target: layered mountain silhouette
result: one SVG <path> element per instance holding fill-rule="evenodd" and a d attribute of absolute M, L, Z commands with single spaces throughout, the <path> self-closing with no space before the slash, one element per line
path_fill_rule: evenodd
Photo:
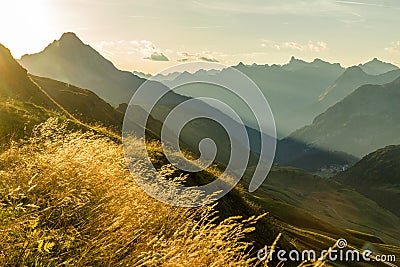
<path fill-rule="evenodd" d="M 32 74 L 57 80 L 83 88 L 88 88 L 108 102 L 114 105 L 128 102 L 136 89 L 145 81 L 130 72 L 118 70 L 110 61 L 106 59 L 90 46 L 85 44 L 73 33 L 66 33 L 58 40 L 56 40 L 48 46 L 41 52 L 31 55 L 24 55 L 20 60 L 21 65 L 25 67 Z"/>
<path fill-rule="evenodd" d="M 383 84 L 391 81 L 400 75 L 400 70 L 393 70 L 387 73 L 376 75 L 366 74 L 361 67 L 353 67 L 346 70 L 338 64 L 332 64 L 316 58 L 313 62 L 306 62 L 293 57 L 288 64 L 282 66 L 276 65 L 255 65 L 247 66 L 242 63 L 234 67 L 251 78 L 260 88 L 268 100 L 274 114 L 279 137 L 284 137 L 305 125 L 312 123 L 312 119 L 332 105 L 340 101 L 362 84 Z M 65 90 L 60 88 L 76 88 L 71 84 L 89 89 L 112 104 L 127 103 L 134 92 L 145 80 L 131 73 L 119 70 L 90 46 L 86 45 L 73 33 L 66 33 L 59 40 L 55 41 L 41 52 L 33 55 L 24 55 L 20 61 L 32 74 L 62 80 L 58 91 L 47 90 L 49 95 L 66 95 Z M 373 150 L 388 144 L 388 142 L 376 142 L 371 146 L 359 145 L 359 150 L 344 144 L 336 146 L 335 142 L 325 141 L 332 138 L 332 133 L 323 133 L 321 137 L 307 133 L 303 134 L 304 128 L 295 132 L 288 138 L 278 142 L 277 165 L 290 165 L 314 171 L 328 165 L 351 165 L 360 157 Z M 250 111 L 235 99 L 221 91 L 202 85 L 198 86 L 186 87 L 184 91 L 177 90 L 167 94 L 152 112 L 152 117 L 159 122 L 153 124 L 156 132 L 160 131 L 161 123 L 169 112 L 179 104 L 193 97 L 207 96 L 219 99 L 236 107 L 244 120 L 251 139 L 252 152 L 258 153 L 260 132 L 251 128 L 257 128 Z M 215 138 L 220 141 L 225 160 L 228 156 L 228 140 L 223 128 L 210 121 L 201 120 L 191 125 L 192 130 L 185 129 L 187 135 L 182 135 L 182 142 L 196 150 L 199 140 L 207 136 Z M 224 76 L 226 70 L 219 71 L 213 70 L 207 71 L 201 70 L 193 74 L 186 72 L 155 77 L 164 84 L 154 82 L 154 86 L 162 90 L 169 89 L 162 84 L 170 86 L 205 75 L 218 79 Z M 44 87 L 54 82 L 31 75 L 32 80 Z M 206 105 L 210 117 L 221 111 Z M 378 68 L 377 60 L 373 60 L 369 63 L 363 65 Z M 102 122 L 108 124 L 116 118 L 103 118 Z M 107 113 L 109 108 L 104 105 L 99 105 L 99 109 Z M 326 117 L 323 113 L 314 120 L 317 122 Z M 348 108 L 347 112 L 351 113 L 355 106 Z M 144 111 L 139 108 L 135 113 L 140 114 Z M 305 129 L 313 129 L 313 124 Z M 93 106 L 93 102 L 85 101 L 89 103 Z M 69 90 L 68 94 L 74 95 Z"/>
<path fill-rule="evenodd" d="M 347 69 L 341 76 L 337 78 L 335 82 L 324 90 L 324 92 L 319 96 L 318 101 L 315 106 L 322 112 L 345 97 L 353 92 L 359 87 L 366 84 L 375 84 L 379 85 L 391 82 L 400 76 L 400 69 L 390 71 L 382 74 L 376 75 L 371 75 L 364 72 L 362 68 L 358 66 L 354 66 Z"/>
<path fill-rule="evenodd" d="M 385 242 L 397 245 L 399 236 L 397 229 L 399 218 L 395 216 L 355 190 L 331 180 L 315 176 L 301 170 L 291 168 L 275 167 L 267 181 L 254 197 L 255 201 L 250 202 L 234 191 L 221 201 L 221 216 L 236 215 L 239 211 L 242 215 L 251 216 L 254 212 L 250 208 L 254 202 L 263 209 L 270 212 L 274 217 L 262 222 L 258 236 L 253 238 L 263 246 L 265 239 L 264 234 L 270 234 L 272 226 L 285 231 L 284 242 L 289 243 L 293 240 L 301 240 L 303 246 L 313 248 L 317 247 L 325 248 L 332 243 L 332 238 L 343 237 L 360 247 L 368 241 L 378 246 Z M 118 128 L 129 104 L 121 104 L 117 110 L 93 92 L 75 86 L 68 82 L 62 82 L 30 74 L 16 62 L 6 48 L 0 46 L 0 141 L 16 136 L 10 136 L 18 131 L 25 133 L 27 125 L 33 126 L 53 116 L 67 118 L 84 127 L 89 127 L 99 122 L 105 125 Z M 201 121 L 196 123 L 187 136 L 191 137 L 190 142 L 212 135 L 221 144 L 222 152 L 227 143 L 222 129 L 207 121 Z M 176 106 L 179 101 L 187 100 L 187 97 L 172 94 L 163 100 L 154 112 L 159 116 L 165 116 L 169 110 Z M 159 131 L 161 127 L 161 122 L 154 119 L 153 125 L 146 125 L 150 131 Z M 138 107 L 134 110 L 137 116 L 147 115 Z M 260 135 L 255 129 L 248 128 L 249 135 Z M 159 83 L 155 83 L 155 88 L 168 89 Z M 210 113 L 215 112 L 212 107 L 208 107 Z M 1 136 L 8 131 L 6 138 Z M 10 124 L 14 128 L 9 131 Z"/>
<path fill-rule="evenodd" d="M 284 137 L 300 127 L 310 123 L 315 116 L 321 113 L 321 109 L 316 104 L 318 97 L 322 92 L 322 90 L 332 84 L 345 70 L 338 64 L 333 64 L 317 59 L 310 63 L 297 59 L 293 57 L 289 63 L 283 66 L 275 65 L 246 65 L 241 63 L 233 67 L 246 75 L 254 81 L 268 100 L 275 118 L 279 137 Z M 222 90 L 216 90 L 214 86 L 207 86 L 205 84 L 183 88 L 178 88 L 175 92 L 192 97 L 207 96 L 214 98 L 221 99 L 226 103 L 236 108 L 246 124 L 251 127 L 255 127 L 256 124 L 250 112 L 243 103 L 240 105 L 238 99 Z M 156 76 L 157 79 L 161 80 L 169 86 L 174 87 L 179 84 L 195 80 L 200 77 L 208 76 L 210 80 L 217 82 L 224 79 L 229 79 L 228 74 L 230 71 L 225 69 L 220 71 L 214 70 L 200 70 L 193 74 L 186 72 L 180 73 L 175 73 L 165 76 Z"/>
<path fill-rule="evenodd" d="M 116 129 L 121 128 L 123 114 L 115 109 L 109 104 L 90 91 L 83 89 L 61 82 L 45 78 L 29 75 L 25 69 L 14 59 L 8 49 L 0 45 L 0 111 L 2 115 L 0 118 L 0 137 L 2 145 L 7 143 L 11 140 L 23 137 L 30 132 L 34 126 L 46 120 L 50 117 L 59 117 L 70 121 L 78 128 L 88 128 L 89 126 L 84 124 L 99 124 Z"/>
<path fill-rule="evenodd" d="M 51 111 L 62 113 L 66 112 L 75 117 L 85 122 L 94 123 L 100 123 L 104 125 L 120 128 L 122 123 L 123 114 L 115 109 L 109 104 L 94 93 L 86 89 L 82 89 L 67 83 L 31 75 L 14 59 L 8 49 L 0 45 L 0 66 L 1 70 L 0 75 L 0 96 L 4 99 L 10 99 L 34 104 L 42 106 Z"/>
<path fill-rule="evenodd" d="M 20 61 L 32 74 L 61 80 L 68 86 L 73 84 L 89 89 L 111 104 L 128 103 L 134 93 L 146 80 L 138 77 L 132 73 L 118 70 L 111 62 L 107 60 L 91 47 L 84 44 L 74 33 L 65 33 L 59 40 L 55 41 L 38 54 L 23 56 Z M 201 140 L 206 137 L 213 139 L 217 143 L 218 149 L 217 159 L 221 162 L 229 162 L 230 152 L 230 140 L 225 130 L 219 124 L 207 119 L 198 119 L 183 129 L 180 135 L 180 140 L 194 151 L 198 152 L 198 145 Z M 151 112 L 151 117 L 158 121 L 140 127 L 146 127 L 153 131 L 157 136 L 161 135 L 161 122 L 165 120 L 166 116 L 179 104 L 191 98 L 172 92 L 163 84 L 156 81 L 149 81 L 148 94 L 149 99 L 161 92 L 165 93 L 164 97 L 160 100 Z M 187 112 L 196 114 L 198 110 L 205 111 L 210 118 L 221 117 L 240 127 L 237 123 L 220 111 L 200 101 L 196 101 Z M 259 148 L 260 133 L 254 129 L 246 128 L 251 137 L 250 148 L 257 152 Z M 143 116 L 143 109 L 139 107 L 132 107 L 127 117 L 132 117 L 131 121 L 135 122 L 135 115 Z M 233 138 L 233 142 L 239 143 L 243 150 L 248 150 L 238 136 Z M 257 156 L 253 154 L 252 164 L 257 161 Z M 52 62 L 57 62 L 56 67 L 51 68 Z M 41 83 L 48 84 L 45 79 L 40 79 Z M 143 106 L 147 105 L 146 99 L 143 99 Z M 177 114 L 178 119 L 186 114 Z"/>
<path fill-rule="evenodd" d="M 400 77 L 394 81 L 383 85 L 363 85 L 344 99 L 327 110 L 327 111 L 316 117 L 312 124 L 294 132 L 289 138 L 323 149 L 343 151 L 356 156 L 361 157 L 375 150 L 388 145 L 400 143 L 400 114 L 398 111 L 400 100 Z"/>
<path fill-rule="evenodd" d="M 0 97 L 3 99 L 11 98 L 23 101 L 30 101 L 43 106 L 54 108 L 54 104 L 49 100 L 45 93 L 38 88 L 27 75 L 27 71 L 23 68 L 15 61 L 10 52 L 7 48 L 0 44 Z"/>
<path fill-rule="evenodd" d="M 359 67 L 366 73 L 372 75 L 377 75 L 385 73 L 391 71 L 399 69 L 398 67 L 390 63 L 384 62 L 376 58 L 374 58 L 374 59 L 364 64 L 360 64 Z"/>
<path fill-rule="evenodd" d="M 330 63 L 322 60 L 318 58 L 314 59 L 315 60 L 311 62 L 307 62 L 303 60 L 299 59 L 296 59 L 293 55 L 290 60 L 287 64 L 283 65 L 282 68 L 286 70 L 295 72 L 298 71 L 307 71 L 307 69 L 316 69 L 328 71 L 329 70 L 335 74 L 339 74 L 343 72 L 344 68 L 338 63 Z"/>
<path fill-rule="evenodd" d="M 383 148 L 371 153 L 345 172 L 338 174 L 334 179 L 342 183 L 350 186 L 359 192 L 372 199 L 383 207 L 400 217 L 399 202 L 400 204 L 400 145 L 393 146 Z"/>
<path fill-rule="evenodd" d="M 281 66 L 277 65 L 246 65 L 241 63 L 234 67 L 247 75 L 258 85 L 268 100 L 274 114 L 279 137 L 284 137 L 299 128 L 312 122 L 315 117 L 353 92 L 359 87 L 365 84 L 382 84 L 390 82 L 400 76 L 400 71 L 398 67 L 375 59 L 364 64 L 346 69 L 337 63 L 331 63 L 318 59 L 308 62 L 292 57 L 289 63 Z M 224 70 L 220 71 L 212 70 L 208 71 L 200 70 L 193 74 L 186 72 L 155 76 L 155 78 L 170 86 L 174 86 L 185 82 L 192 81 L 197 77 L 202 77 L 207 75 L 213 79 L 217 80 L 224 76 Z M 183 89 L 179 87 L 176 91 L 184 95 L 195 97 L 207 95 L 211 97 L 221 98 L 234 106 L 238 106 L 237 102 L 230 96 L 213 88 L 202 85 Z M 255 127 L 254 122 L 245 107 L 239 106 L 244 122 L 251 127 Z"/>

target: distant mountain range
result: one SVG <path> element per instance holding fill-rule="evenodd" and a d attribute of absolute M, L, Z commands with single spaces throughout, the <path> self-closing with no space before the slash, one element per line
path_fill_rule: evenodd
<path fill-rule="evenodd" d="M 361 157 L 375 150 L 391 144 L 400 144 L 400 115 L 399 111 L 400 95 L 400 77 L 393 82 L 382 85 L 363 85 L 344 99 L 328 109 L 327 111 L 316 117 L 312 124 L 296 131 L 288 137 L 290 138 L 322 149 L 343 151 L 353 155 Z"/>
<path fill-rule="evenodd" d="M 366 84 L 382 84 L 392 81 L 400 75 L 400 70 L 395 66 L 375 59 L 363 65 L 346 69 L 338 63 L 331 63 L 318 59 L 308 62 L 292 57 L 289 63 L 282 65 L 245 65 L 241 63 L 233 67 L 244 73 L 256 83 L 267 98 L 274 114 L 279 137 L 284 137 L 305 125 L 310 124 L 315 117 L 326 110 L 327 108 L 341 100 L 360 86 Z M 239 105 L 237 100 L 223 90 L 217 90 L 211 86 L 201 85 L 175 89 L 178 93 L 192 97 L 207 96 L 219 99 L 237 108 L 246 124 L 252 127 L 257 127 L 254 120 L 244 105 Z M 197 78 L 207 76 L 212 80 L 226 79 L 225 70 L 220 71 L 214 70 L 200 70 L 192 74 L 188 72 L 176 73 L 165 75 L 157 75 L 152 78 L 172 87 L 187 82 L 193 81 Z M 363 69 L 367 70 L 375 75 L 366 74 Z"/>
<path fill-rule="evenodd" d="M 383 62 L 376 58 L 374 58 L 374 59 L 364 64 L 360 64 L 359 67 L 366 73 L 372 75 L 378 75 L 383 74 L 390 71 L 397 70 L 400 68 L 390 63 Z"/>
<path fill-rule="evenodd" d="M 293 131 L 311 122 L 313 117 L 319 114 L 320 110 L 313 111 L 309 106 L 315 104 L 322 90 L 334 82 L 336 78 L 346 70 L 338 64 L 331 64 L 318 59 L 310 63 L 300 60 L 292 58 L 289 64 L 283 66 L 273 65 L 245 65 L 241 63 L 233 67 L 245 74 L 256 83 L 268 100 L 275 118 L 279 137 L 285 137 Z M 239 104 L 240 101 L 231 94 L 227 94 L 224 89 L 216 90 L 215 86 L 209 86 L 202 84 L 185 88 L 181 87 L 176 90 L 178 93 L 192 97 L 198 97 L 203 96 L 216 98 L 234 107 L 247 125 L 251 127 L 256 127 L 256 123 L 250 112 L 243 103 Z M 187 72 L 179 73 L 175 73 L 165 76 L 158 75 L 154 78 L 161 81 L 172 88 L 179 84 L 196 80 L 196 78 L 207 76 L 212 80 L 217 82 L 220 80 L 229 79 L 229 70 L 224 70 L 219 71 L 213 70 L 206 71 L 200 70 L 193 74 Z"/>
<path fill-rule="evenodd" d="M 138 77 L 132 73 L 121 71 L 91 47 L 84 44 L 74 33 L 65 33 L 59 40 L 55 41 L 41 52 L 34 55 L 24 55 L 20 61 L 32 74 L 62 80 L 66 86 L 78 85 L 89 89 L 111 104 L 128 104 L 134 92 L 147 80 Z M 218 147 L 217 160 L 223 163 L 229 162 L 230 153 L 230 140 L 222 126 L 212 121 L 200 118 L 183 129 L 179 139 L 193 151 L 198 153 L 198 144 L 205 136 L 214 140 Z M 142 125 L 142 127 L 148 127 L 156 136 L 161 136 L 161 129 L 162 123 L 173 108 L 191 98 L 174 93 L 161 83 L 151 80 L 151 95 L 161 92 L 168 92 L 157 104 L 150 114 L 157 122 L 152 122 L 153 127 Z M 196 113 L 196 109 L 204 111 L 212 118 L 217 117 L 223 118 L 234 124 L 238 124 L 220 111 L 207 105 L 201 101 L 192 104 L 192 109 L 186 112 Z M 251 164 L 256 164 L 261 134 L 248 126 L 247 130 L 250 136 L 250 147 L 253 151 Z M 129 110 L 129 116 L 133 118 L 144 111 L 135 107 Z M 237 137 L 233 136 L 232 142 L 237 142 L 246 152 L 245 144 Z M 39 83 L 48 84 L 44 78 L 40 78 Z M 51 67 L 52 62 L 57 62 L 56 67 Z M 108 116 L 104 109 L 104 117 Z M 178 114 L 177 116 L 183 116 L 186 114 Z M 87 105 L 92 104 L 88 101 Z"/>
<path fill-rule="evenodd" d="M 319 96 L 318 101 L 315 106 L 322 112 L 326 110 L 329 107 L 335 104 L 340 100 L 341 100 L 353 92 L 359 87 L 366 84 L 374 84 L 379 85 L 391 82 L 400 76 L 400 69 L 393 70 L 386 72 L 382 74 L 372 75 L 365 73 L 361 67 L 356 66 L 349 68 L 340 76 L 333 82 L 333 84 L 326 88 L 323 93 Z"/>
<path fill-rule="evenodd" d="M 314 171 L 328 165 L 351 165 L 367 153 L 394 142 L 399 142 L 396 138 L 379 135 L 367 137 L 366 131 L 356 130 L 364 121 L 386 117 L 395 118 L 395 107 L 378 114 L 363 109 L 358 96 L 351 97 L 357 88 L 365 84 L 381 85 L 392 81 L 400 76 L 400 70 L 395 66 L 375 59 L 359 66 L 346 69 L 337 63 L 332 64 L 319 59 L 309 62 L 292 57 L 289 63 L 284 65 L 245 65 L 241 63 L 233 67 L 244 73 L 256 83 L 267 98 L 272 109 L 280 138 L 289 137 L 278 142 L 276 163 L 280 165 L 290 165 Z M 35 75 L 61 80 L 67 87 L 73 85 L 89 89 L 113 105 L 128 103 L 132 95 L 146 80 L 132 73 L 119 70 L 90 46 L 86 45 L 73 33 L 66 33 L 59 40 L 55 41 L 38 54 L 22 56 L 20 63 L 28 69 L 34 80 L 45 87 L 49 82 Z M 258 150 L 260 133 L 252 128 L 258 128 L 250 111 L 236 98 L 222 90 L 202 84 L 178 89 L 158 104 L 151 116 L 159 122 L 153 124 L 158 131 L 165 116 L 177 105 L 193 97 L 206 96 L 218 99 L 235 107 L 245 122 L 251 137 L 251 149 L 256 154 Z M 167 86 L 171 86 L 200 77 L 206 76 L 216 80 L 226 78 L 227 70 L 200 70 L 193 74 L 188 72 L 157 75 L 154 79 L 160 81 Z M 213 136 L 223 144 L 227 142 L 222 129 L 210 122 L 203 121 L 192 125 L 196 130 L 187 132 L 189 136 L 182 136 L 184 142 L 197 149 L 198 141 L 205 136 Z M 378 96 L 365 96 L 370 101 L 389 108 L 385 103 L 385 93 Z M 354 102 L 343 108 L 341 102 L 347 95 Z M 336 121 L 339 113 L 343 113 L 343 120 L 354 118 L 352 122 Z M 106 124 L 115 119 L 102 117 L 102 123 Z M 222 112 L 208 106 L 209 114 Z M 334 104 L 336 116 L 328 108 Z M 355 119 L 354 112 L 359 113 L 360 119 Z M 379 127 L 375 122 L 367 127 Z M 377 75 L 366 74 L 363 69 L 369 72 Z M 228 151 L 224 150 L 223 154 L 227 157 Z M 137 73 L 145 78 L 147 74 Z M 168 89 L 159 84 L 163 89 Z M 210 129 L 220 129 L 215 131 Z"/>
<path fill-rule="evenodd" d="M 296 72 L 297 71 L 307 71 L 307 69 L 317 69 L 321 70 L 322 69 L 326 71 L 330 71 L 336 73 L 340 73 L 345 69 L 338 63 L 330 63 L 322 60 L 318 58 L 314 59 L 315 60 L 311 62 L 307 62 L 303 60 L 299 59 L 297 59 L 293 56 L 287 64 L 283 65 L 282 64 L 282 68 L 288 71 Z"/>
<path fill-rule="evenodd" d="M 295 132 L 287 138 L 279 141 L 275 163 L 281 166 L 274 166 L 266 181 L 257 192 L 249 197 L 278 220 L 277 224 L 284 225 L 288 234 L 311 243 L 313 238 L 303 238 L 300 230 L 292 231 L 293 226 L 333 236 L 339 236 L 360 244 L 367 242 L 378 244 L 398 244 L 399 237 L 398 226 L 400 222 L 398 209 L 400 176 L 400 146 L 390 146 L 373 152 L 357 163 L 358 159 L 341 151 L 361 156 L 368 151 L 390 144 L 399 144 L 400 116 L 397 111 L 400 100 L 400 77 L 393 82 L 381 85 L 363 85 L 315 119 L 313 123 Z M 77 129 L 94 126 L 99 123 L 120 131 L 123 117 L 129 104 L 122 104 L 116 109 L 91 91 L 77 87 L 72 84 L 30 74 L 13 59 L 9 51 L 0 45 L 0 140 L 2 145 L 12 138 L 21 138 L 35 125 L 55 116 L 72 121 Z M 225 162 L 229 153 L 228 137 L 222 128 L 215 123 L 207 120 L 199 120 L 183 131 L 182 144 L 196 154 L 197 144 L 203 138 L 210 137 L 217 142 L 220 162 Z M 163 119 L 177 104 L 190 98 L 172 93 L 155 108 L 155 114 L 160 120 L 151 117 L 146 127 L 153 137 L 159 137 Z M 382 82 L 397 75 L 397 69 L 388 73 L 373 76 L 365 74 L 358 66 L 345 71 L 341 76 L 346 77 L 362 77 L 372 82 Z M 345 166 L 349 169 L 330 179 L 320 177 L 298 169 L 285 167 L 281 165 L 290 165 L 314 172 L 323 167 L 332 165 Z M 256 160 L 260 133 L 252 128 L 247 128 L 252 144 L 252 154 L 244 182 L 247 183 Z M 314 64 L 297 61 L 292 70 L 270 67 L 276 73 L 294 72 L 301 76 L 310 71 L 299 67 L 305 64 Z M 146 115 L 140 107 L 134 107 L 132 119 Z M 237 67 L 257 72 L 265 67 L 255 65 L 250 67 L 241 65 Z M 218 75 L 220 71 L 208 72 L 203 71 L 195 75 Z M 162 83 L 155 83 L 153 89 L 168 90 Z M 181 73 L 179 79 L 192 78 L 190 73 Z M 347 78 L 342 78 L 338 84 L 345 86 Z M 210 113 L 217 112 L 212 107 L 208 107 Z M 315 64 L 327 65 L 317 60 Z M 339 66 L 326 65 L 333 69 Z"/>
<path fill-rule="evenodd" d="M 342 68 L 339 64 L 331 64 L 317 59 L 310 63 L 293 58 L 285 66 L 260 66 L 255 64 L 248 66 L 241 64 L 235 67 L 247 75 L 256 82 L 268 99 L 275 117 L 278 132 L 284 137 L 286 132 L 292 129 L 300 128 L 279 142 L 276 157 L 276 163 L 280 165 L 290 165 L 313 171 L 319 166 L 327 166 L 334 162 L 340 166 L 350 165 L 368 153 L 386 145 L 400 143 L 400 138 L 395 134 L 398 129 L 399 122 L 397 118 L 398 108 L 393 99 L 397 99 L 397 87 L 394 81 L 392 89 L 380 90 L 370 90 L 356 89 L 364 85 L 372 87 L 389 83 L 400 77 L 400 69 L 392 67 L 390 71 L 382 74 L 372 75 L 365 73 L 360 66 L 351 67 L 347 69 Z M 177 88 L 178 93 L 197 97 L 204 96 L 213 97 L 230 104 L 238 109 L 247 124 L 253 125 L 250 111 L 233 96 L 228 94 L 223 90 L 219 90 L 213 86 L 196 85 Z M 226 70 L 209 72 L 205 71 L 199 71 L 193 74 L 184 72 L 179 75 L 171 74 L 175 78 L 171 80 L 164 77 L 164 83 L 170 86 L 191 81 L 208 74 L 210 80 L 228 79 L 225 74 Z M 387 64 L 375 59 L 361 67 L 373 66 L 380 72 L 387 70 Z M 334 79 L 330 86 L 324 88 L 329 79 Z M 308 119 L 316 117 L 313 123 L 308 123 Z M 302 128 L 300 125 L 312 124 Z M 336 121 L 340 117 L 344 121 Z M 304 90 L 312 87 L 312 90 Z"/>

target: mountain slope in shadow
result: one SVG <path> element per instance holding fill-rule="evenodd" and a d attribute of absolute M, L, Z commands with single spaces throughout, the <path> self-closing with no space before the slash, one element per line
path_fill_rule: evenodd
<path fill-rule="evenodd" d="M 400 76 L 400 69 L 391 70 L 391 71 L 376 75 L 366 74 L 360 66 L 355 66 L 349 68 L 328 87 L 324 91 L 318 98 L 318 102 L 315 104 L 322 114 L 325 110 L 329 107 L 335 104 L 340 101 L 353 92 L 358 88 L 363 85 L 370 84 L 376 85 L 380 85 L 391 82 Z"/>
<path fill-rule="evenodd" d="M 316 117 L 312 124 L 294 132 L 289 138 L 323 149 L 343 151 L 352 155 L 361 157 L 375 150 L 388 145 L 400 143 L 399 130 L 400 132 L 400 114 L 398 111 L 400 100 L 400 77 L 393 82 L 382 85 L 365 85 L 361 87 L 341 101 L 328 109 L 327 111 Z"/>
<path fill-rule="evenodd" d="M 376 243 L 386 242 L 399 245 L 400 231 L 399 233 L 400 218 L 392 212 L 385 209 L 380 206 L 375 202 L 357 191 L 332 179 L 328 179 L 313 175 L 299 169 L 284 167 L 277 167 L 272 169 L 271 173 L 266 181 L 253 197 L 255 202 L 260 204 L 273 215 L 277 217 L 282 221 L 304 229 L 311 229 L 333 235 L 351 236 L 356 231 L 364 234 L 364 240 Z"/>
<path fill-rule="evenodd" d="M 357 191 L 378 203 L 383 207 L 400 217 L 400 211 L 399 207 L 400 199 L 400 145 L 393 145 L 378 150 L 369 154 L 351 168 L 344 172 L 337 175 L 334 179 L 344 184 L 351 186 Z"/>
<path fill-rule="evenodd" d="M 43 106 L 51 108 L 55 108 L 55 105 L 48 98 L 45 93 L 38 88 L 27 75 L 27 71 L 16 62 L 12 56 L 9 50 L 0 44 L 0 98 L 5 99 L 10 98 L 17 99 L 23 101 L 30 101 Z"/>
<path fill-rule="evenodd" d="M 73 33 L 66 33 L 58 40 L 56 40 L 48 46 L 41 52 L 30 55 L 24 55 L 19 62 L 33 75 L 50 78 L 75 85 L 82 88 L 89 88 L 95 93 L 108 102 L 114 105 L 128 102 L 136 89 L 145 81 L 130 72 L 119 70 L 108 60 L 90 46 L 85 44 Z"/>

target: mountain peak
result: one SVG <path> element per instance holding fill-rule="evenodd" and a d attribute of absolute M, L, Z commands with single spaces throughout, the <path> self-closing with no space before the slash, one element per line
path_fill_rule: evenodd
<path fill-rule="evenodd" d="M 4 46 L 4 45 L 0 44 L 0 75 L 4 75 L 4 77 L 8 79 L 8 76 L 12 75 L 16 77 L 16 73 L 18 73 L 24 76 L 24 74 L 25 76 L 27 71 L 18 64 L 13 57 L 9 49 Z"/>
<path fill-rule="evenodd" d="M 371 75 L 377 75 L 381 74 L 394 70 L 398 69 L 398 67 L 390 63 L 389 63 L 382 61 L 375 57 L 375 58 L 369 61 L 364 64 L 359 64 L 359 67 L 363 69 L 364 72 Z"/>
<path fill-rule="evenodd" d="M 347 68 L 345 72 L 347 74 L 366 74 L 360 66 L 352 66 L 348 68 Z"/>
<path fill-rule="evenodd" d="M 82 42 L 75 33 L 67 32 L 62 35 L 60 39 L 53 42 L 42 51 L 36 54 L 23 56 L 19 62 L 33 75 L 45 77 L 75 85 L 82 88 L 87 88 L 92 90 L 98 95 L 112 104 L 116 104 L 129 101 L 132 93 L 131 88 L 137 88 L 144 81 L 132 73 L 119 70 L 114 65 L 91 46 Z"/>
<path fill-rule="evenodd" d="M 305 62 L 304 63 L 306 62 L 300 59 L 295 58 L 295 56 L 292 56 L 289 62 L 289 64 L 292 63 L 303 62 L 301 63 Z"/>
<path fill-rule="evenodd" d="M 85 44 L 82 41 L 75 33 L 71 32 L 65 32 L 57 42 L 56 40 L 57 45 L 69 46 L 74 45 L 72 46 L 83 45 Z"/>
<path fill-rule="evenodd" d="M 5 61 L 10 59 L 11 58 L 12 58 L 10 50 L 0 43 L 0 60 L 1 58 L 0 64 L 5 62 Z"/>
<path fill-rule="evenodd" d="M 246 66 L 243 62 L 239 62 L 238 65 L 235 66 L 235 68 L 240 69 L 245 69 L 246 67 Z"/>
<path fill-rule="evenodd" d="M 282 65 L 283 69 L 290 71 L 296 71 L 308 68 L 330 68 L 332 72 L 333 71 L 338 72 L 342 72 L 342 68 L 343 69 L 339 63 L 330 63 L 319 58 L 315 58 L 312 62 L 308 62 L 301 59 L 295 58 L 293 55 L 290 60 L 288 64 Z"/>
<path fill-rule="evenodd" d="M 65 39 L 75 39 L 80 40 L 78 36 L 73 32 L 66 32 L 64 33 L 63 33 L 60 39 L 60 40 Z"/>
<path fill-rule="evenodd" d="M 381 60 L 376 57 L 371 60 L 363 64 L 360 64 L 358 65 L 362 67 L 363 66 L 374 64 L 387 64 L 387 63 Z"/>

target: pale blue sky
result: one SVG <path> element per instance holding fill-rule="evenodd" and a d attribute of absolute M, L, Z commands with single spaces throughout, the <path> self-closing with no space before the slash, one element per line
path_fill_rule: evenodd
<path fill-rule="evenodd" d="M 247 1 L 229 0 L 220 1 L 202 0 L 188 1 L 180 0 L 4 0 L 1 9 L 4 15 L 0 17 L 0 42 L 9 47 L 16 58 L 25 53 L 38 52 L 64 32 L 73 31 L 86 43 L 90 44 L 122 69 L 135 70 L 154 73 L 182 61 L 206 60 L 215 61 L 230 65 L 236 64 L 241 61 L 248 63 L 286 63 L 292 55 L 307 60 L 311 60 L 317 57 L 333 62 L 339 62 L 346 66 L 365 62 L 375 57 L 400 65 L 400 0 L 370 0 L 348 1 L 322 0 L 251 0 Z"/>

